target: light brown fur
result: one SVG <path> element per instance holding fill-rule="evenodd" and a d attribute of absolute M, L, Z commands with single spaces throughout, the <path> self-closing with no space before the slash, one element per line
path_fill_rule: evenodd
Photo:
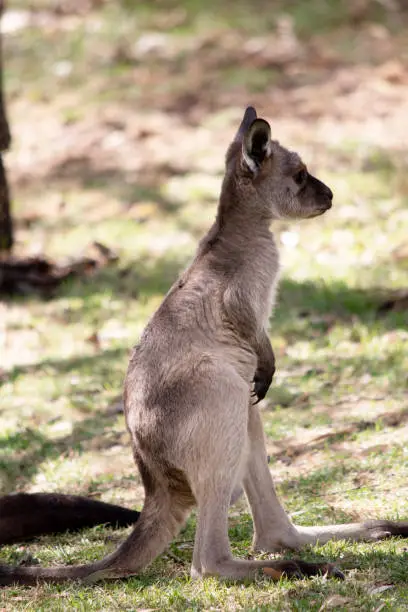
<path fill-rule="evenodd" d="M 254 380 L 257 399 L 264 396 L 273 376 L 274 358 L 265 328 L 274 299 L 279 269 L 278 251 L 269 227 L 275 218 L 307 218 L 321 214 L 331 207 L 332 193 L 328 187 L 308 174 L 298 155 L 290 152 L 271 139 L 269 124 L 257 117 L 253 108 L 246 111 L 241 127 L 227 154 L 225 174 L 216 221 L 200 244 L 194 261 L 171 289 L 147 326 L 130 359 L 124 394 L 126 418 L 134 454 L 145 488 L 145 505 L 133 532 L 117 551 L 98 562 L 84 566 L 64 568 L 0 568 L 0 585 L 16 581 L 31 585 L 38 580 L 62 581 L 71 578 L 90 581 L 135 575 L 162 552 L 182 527 L 194 505 L 198 506 L 198 520 L 192 567 L 193 577 L 215 575 L 232 578 L 252 577 L 261 569 L 271 570 L 273 576 L 311 574 L 323 571 L 341 576 L 332 566 L 289 561 L 258 561 L 233 559 L 227 533 L 228 508 L 234 492 L 242 483 L 251 508 L 255 527 L 254 548 L 269 551 L 298 548 L 306 543 L 325 541 L 330 537 L 373 538 L 389 534 L 389 524 L 300 528 L 293 525 L 277 498 L 268 466 L 260 414 L 251 399 Z"/>

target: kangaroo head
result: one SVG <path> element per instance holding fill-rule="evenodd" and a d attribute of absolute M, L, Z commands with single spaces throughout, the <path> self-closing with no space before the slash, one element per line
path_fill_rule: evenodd
<path fill-rule="evenodd" d="M 292 152 L 281 146 L 279 142 L 271 139 L 271 129 L 269 123 L 263 119 L 258 118 L 254 107 L 248 107 L 234 141 L 228 150 L 226 162 L 228 168 L 232 166 L 236 175 L 237 184 L 244 188 L 244 197 L 252 202 L 264 214 L 272 219 L 295 218 L 311 218 L 322 214 L 331 207 L 333 194 L 329 187 L 310 174 L 297 153 Z"/>

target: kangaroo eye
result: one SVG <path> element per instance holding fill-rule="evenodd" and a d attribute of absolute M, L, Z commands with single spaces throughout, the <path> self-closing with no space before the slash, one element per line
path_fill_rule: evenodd
<path fill-rule="evenodd" d="M 302 169 L 293 176 L 293 178 L 296 184 L 300 186 L 301 185 L 306 181 L 308 175 L 307 170 L 303 169 Z"/>

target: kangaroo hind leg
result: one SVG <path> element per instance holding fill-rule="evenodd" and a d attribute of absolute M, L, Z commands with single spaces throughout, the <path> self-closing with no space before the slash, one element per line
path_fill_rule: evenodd
<path fill-rule="evenodd" d="M 247 461 L 248 435 L 248 403 L 242 403 L 245 397 L 236 397 L 237 402 L 232 404 L 235 395 L 231 394 L 231 401 L 218 412 L 217 427 L 212 429 L 211 446 L 211 454 L 207 453 L 204 465 L 196 467 L 197 473 L 192 481 L 192 486 L 198 507 L 198 520 L 193 558 L 192 577 L 217 576 L 230 579 L 254 578 L 262 572 L 277 580 L 283 574 L 289 577 L 310 576 L 325 573 L 332 576 L 342 577 L 341 573 L 329 564 L 314 564 L 301 561 L 284 560 L 278 561 L 264 560 L 256 561 L 233 558 L 228 535 L 228 511 L 232 493 L 236 484 L 240 480 Z M 202 442 L 207 441 L 208 449 L 210 444 L 207 432 L 202 428 Z M 222 432 L 217 435 L 213 432 Z"/>
<path fill-rule="evenodd" d="M 97 572 L 88 576 L 85 582 L 93 582 L 100 579 L 120 577 L 134 575 L 153 561 L 166 547 L 179 532 L 186 520 L 195 502 L 191 489 L 183 473 L 176 469 L 164 464 L 160 467 L 161 475 L 155 475 L 136 452 L 135 457 L 144 483 L 146 496 L 139 520 L 134 530 L 129 537 L 108 559 L 101 561 L 102 567 Z M 139 525 L 141 530 L 136 530 Z"/>
<path fill-rule="evenodd" d="M 132 532 L 116 551 L 99 561 L 90 564 L 77 566 L 44 568 L 36 566 L 8 566 L 0 565 L 0 587 L 13 584 L 35 585 L 38 581 L 45 582 L 60 583 L 69 580 L 78 580 L 85 583 L 92 583 L 99 580 L 126 577 L 137 574 L 161 554 L 183 525 L 192 507 L 194 500 L 187 483 L 178 474 L 178 478 L 165 482 L 163 478 L 159 481 L 151 480 L 149 489 L 146 486 L 146 497 L 144 506 L 139 519 Z"/>
<path fill-rule="evenodd" d="M 228 536 L 228 510 L 231 492 L 230 485 L 219 480 L 203 484 L 198 503 L 199 515 L 194 552 L 192 574 L 194 578 L 210 576 L 216 576 L 231 579 L 237 579 L 254 578 L 262 573 L 275 580 L 279 580 L 283 575 L 290 578 L 299 578 L 310 576 L 326 574 L 331 577 L 344 578 L 343 574 L 334 566 L 328 563 L 310 563 L 300 560 L 261 560 L 257 561 L 233 558 Z"/>

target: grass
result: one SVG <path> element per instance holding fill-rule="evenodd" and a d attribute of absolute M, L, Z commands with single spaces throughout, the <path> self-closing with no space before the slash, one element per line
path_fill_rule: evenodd
<path fill-rule="evenodd" d="M 43 29 L 34 25 L 6 38 L 7 84 L 15 142 L 8 159 L 13 186 L 19 252 L 45 251 L 48 256 L 60 259 L 85 250 L 93 239 L 118 249 L 119 261 L 90 277 L 66 283 L 51 300 L 30 296 L 0 302 L 0 492 L 52 490 L 83 494 L 140 508 L 144 500 L 140 479 L 132 460 L 124 420 L 111 409 L 119 397 L 130 349 L 213 218 L 222 174 L 224 153 L 247 101 L 254 101 L 273 122 L 274 136 L 300 151 L 314 173 L 331 186 L 336 196 L 332 212 L 314 221 L 275 226 L 283 264 L 281 290 L 270 333 L 279 365 L 275 381 L 262 407 L 272 472 L 281 498 L 295 521 L 303 524 L 354 521 L 371 517 L 406 518 L 408 461 L 407 311 L 378 314 L 378 307 L 391 290 L 407 287 L 406 223 L 408 191 L 406 181 L 407 143 L 395 144 L 404 127 L 389 120 L 399 112 L 398 96 L 405 85 L 386 81 L 376 91 L 387 99 L 386 137 L 379 143 L 375 104 L 370 114 L 336 84 L 344 67 L 359 80 L 358 93 L 375 86 L 361 66 L 368 65 L 375 76 L 378 63 L 406 53 L 406 42 L 394 23 L 392 49 L 385 52 L 378 39 L 366 32 L 373 20 L 382 20 L 379 2 L 361 26 L 359 46 L 350 46 L 350 31 L 357 27 L 347 16 L 347 5 L 314 0 L 312 10 L 306 14 L 302 3 L 276 4 L 276 11 L 249 11 L 241 2 L 228 23 L 222 15 L 214 22 L 211 1 L 203 12 L 195 1 L 182 3 L 187 16 L 170 13 L 176 25 L 166 28 L 167 13 L 159 3 L 137 13 L 108 5 L 76 21 L 65 16 Z M 137 609 L 214 610 L 405 610 L 408 605 L 407 542 L 394 539 L 374 544 L 337 542 L 301 551 L 302 558 L 336 560 L 346 572 L 345 583 L 317 579 L 274 584 L 265 579 L 243 584 L 217 581 L 192 582 L 189 577 L 195 522 L 194 514 L 172 547 L 139 576 L 125 581 L 88 587 L 72 585 L 3 589 L 0 603 L 6 610 L 133 610 Z M 16 562 L 29 553 L 42 564 L 76 563 L 99 558 L 127 533 L 99 527 L 76 534 L 41 538 L 30 545 L 2 547 L 1 562 Z M 242 52 L 247 36 L 275 34 L 276 17 L 285 10 L 292 17 L 303 48 L 300 57 L 276 69 Z M 230 536 L 235 555 L 245 557 L 249 550 L 253 526 L 244 501 L 231 509 Z M 167 35 L 163 55 L 134 56 L 132 45 L 147 29 Z M 338 68 L 321 59 L 313 64 L 312 45 L 348 50 Z M 316 118 L 314 105 L 329 94 L 334 103 Z M 63 61 L 72 62 L 66 76 L 57 75 Z M 338 137 L 338 113 L 342 113 L 342 131 Z M 328 76 L 334 89 L 326 92 Z"/>

